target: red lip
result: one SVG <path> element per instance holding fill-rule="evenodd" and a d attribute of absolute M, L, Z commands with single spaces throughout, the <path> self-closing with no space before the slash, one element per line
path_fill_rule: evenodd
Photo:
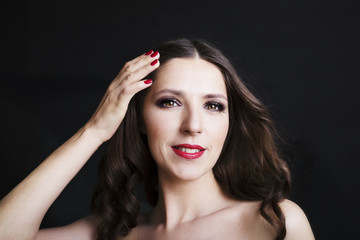
<path fill-rule="evenodd" d="M 181 157 L 187 159 L 195 159 L 201 157 L 205 150 L 204 148 L 198 145 L 185 144 L 181 144 L 179 145 L 173 146 L 172 148 L 175 153 L 176 154 Z M 178 149 L 181 148 L 197 149 L 201 151 L 194 153 L 190 153 L 184 152 Z"/>

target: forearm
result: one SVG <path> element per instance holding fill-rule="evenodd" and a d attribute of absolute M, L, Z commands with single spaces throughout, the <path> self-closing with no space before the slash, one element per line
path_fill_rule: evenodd
<path fill-rule="evenodd" d="M 79 171 L 91 156 L 101 144 L 111 138 L 121 123 L 126 113 L 127 107 L 132 97 L 138 92 L 150 86 L 152 81 L 142 79 L 161 65 L 158 61 L 160 55 L 157 53 L 142 55 L 126 63 L 119 73 L 109 86 L 106 93 L 97 109 L 85 127 L 80 130 L 70 139 L 53 153 L 3 199 L 0 203 L 0 239 L 34 239 L 39 228 L 41 222 L 46 212 L 51 205 L 70 181 Z"/>
<path fill-rule="evenodd" d="M 102 141 L 93 134 L 90 129 L 84 128 L 80 130 L 71 138 L 54 152 L 8 194 L 0 203 L 0 239 L 6 239 L 11 236 L 12 239 L 34 239 L 43 218 L 46 212 L 51 205 L 60 194 L 66 186 L 80 170 L 95 151 L 101 145 Z"/>

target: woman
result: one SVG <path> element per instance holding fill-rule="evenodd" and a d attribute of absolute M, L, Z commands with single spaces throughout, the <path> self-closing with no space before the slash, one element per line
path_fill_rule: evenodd
<path fill-rule="evenodd" d="M 289 192 L 290 178 L 287 166 L 279 157 L 274 141 L 274 129 L 264 106 L 249 91 L 240 79 L 229 62 L 220 51 L 205 42 L 182 39 L 163 44 L 155 52 L 151 51 L 127 63 L 110 85 L 96 112 L 84 127 L 51 155 L 22 182 L 0 202 L 0 239 L 202 239 L 313 239 L 311 228 L 302 210 L 294 203 L 285 199 Z M 38 230 L 42 219 L 51 204 L 99 146 L 111 138 L 109 150 L 99 166 L 100 179 L 93 198 L 93 215 L 61 228 Z M 154 208 L 149 214 L 139 214 L 140 209 L 134 188 L 140 183 L 144 183 L 148 201 Z M 159 60 L 161 54 L 161 66 Z"/>

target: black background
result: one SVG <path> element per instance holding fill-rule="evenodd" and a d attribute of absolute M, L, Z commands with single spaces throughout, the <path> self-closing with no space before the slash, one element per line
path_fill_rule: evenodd
<path fill-rule="evenodd" d="M 249 85 L 269 108 L 280 134 L 288 144 L 283 150 L 293 172 L 293 190 L 291 198 L 301 206 L 307 215 L 317 239 L 349 239 L 357 236 L 360 210 L 358 206 L 359 178 L 357 174 L 359 167 L 359 85 L 358 18 L 359 14 L 355 6 L 343 1 L 292 0 L 190 1 L 97 1 L 35 1 L 9 1 L 1 3 L 1 109 L 0 128 L 1 132 L 0 197 L 4 196 L 47 156 L 79 129 L 89 118 L 97 106 L 108 85 L 125 62 L 153 48 L 164 41 L 178 37 L 205 38 L 221 48 L 232 60 L 237 69 L 247 73 Z M 89 214 L 89 204 L 97 176 L 97 165 L 104 149 L 103 145 L 58 198 L 45 217 L 42 227 L 62 226 Z"/>

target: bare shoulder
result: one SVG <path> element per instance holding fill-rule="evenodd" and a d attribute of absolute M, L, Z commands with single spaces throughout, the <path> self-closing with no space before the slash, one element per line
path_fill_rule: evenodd
<path fill-rule="evenodd" d="M 231 208 L 232 220 L 230 220 L 237 224 L 233 226 L 232 233 L 236 234 L 236 237 L 227 239 L 253 239 L 274 240 L 275 236 L 272 226 L 261 216 L 260 211 L 261 201 L 237 201 L 233 208 Z M 229 223 L 228 226 L 232 226 Z"/>
<path fill-rule="evenodd" d="M 286 228 L 287 232 L 285 240 L 295 240 L 299 239 L 304 240 L 310 240 L 314 239 L 314 236 L 311 227 L 307 218 L 305 214 L 301 208 L 295 203 L 289 200 L 285 200 L 280 203 L 281 210 L 282 209 L 286 219 Z"/>
<path fill-rule="evenodd" d="M 61 227 L 42 229 L 39 231 L 36 237 L 36 240 L 51 239 L 57 240 L 58 239 L 65 240 L 69 239 L 90 240 L 96 240 L 96 229 L 98 224 L 96 219 L 92 216 L 88 216 L 68 225 Z"/>

